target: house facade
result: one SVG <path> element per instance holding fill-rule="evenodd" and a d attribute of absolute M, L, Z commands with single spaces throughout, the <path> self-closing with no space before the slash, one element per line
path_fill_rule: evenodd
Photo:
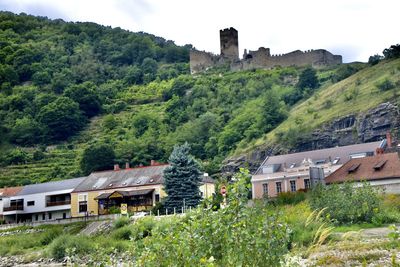
<path fill-rule="evenodd" d="M 10 197 L 14 196 L 19 193 L 22 189 L 22 187 L 7 187 L 9 188 L 4 188 L 0 189 L 0 220 L 4 220 L 4 206 L 6 207 L 6 211 L 10 204 Z"/>
<path fill-rule="evenodd" d="M 134 168 L 119 169 L 119 167 L 115 167 L 114 170 L 91 173 L 71 194 L 71 213 L 72 217 L 76 217 L 108 214 L 117 212 L 122 204 L 127 204 L 128 212 L 132 212 L 145 211 L 149 210 L 159 202 L 166 194 L 163 189 L 163 172 L 170 165 L 164 164 L 153 163 L 153 165 Z M 210 179 L 203 179 L 200 189 L 204 198 L 210 197 L 214 192 L 214 182 Z"/>
<path fill-rule="evenodd" d="M 3 213 L 4 219 L 8 222 L 35 222 L 71 218 L 71 193 L 74 188 L 84 181 L 84 177 L 81 178 L 77 178 L 38 184 L 27 185 L 21 188 L 19 192 L 7 199 L 7 203 L 4 203 Z"/>
<path fill-rule="evenodd" d="M 391 193 L 400 194 L 400 162 L 398 153 L 393 153 L 381 154 L 381 153 L 372 157 L 352 159 L 344 164 L 337 170 L 328 176 L 325 180 L 326 184 L 341 183 L 348 181 L 359 183 L 365 181 L 371 184 L 372 186 L 381 188 L 387 193 Z"/>
<path fill-rule="evenodd" d="M 289 154 L 267 157 L 258 169 L 252 176 L 252 194 L 254 199 L 258 199 L 266 197 L 276 197 L 279 193 L 286 192 L 294 192 L 303 189 L 307 189 L 311 187 L 316 183 L 323 182 L 325 178 L 338 169 L 352 158 L 361 158 L 375 155 L 376 149 L 385 145 L 384 141 L 368 143 L 339 147 Z"/>

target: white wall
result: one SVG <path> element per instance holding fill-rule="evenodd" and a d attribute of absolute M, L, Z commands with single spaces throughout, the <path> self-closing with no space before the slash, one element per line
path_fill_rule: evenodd
<path fill-rule="evenodd" d="M 72 189 L 67 189 L 69 190 L 63 190 L 41 193 L 36 194 L 24 195 L 14 196 L 10 198 L 10 200 L 17 199 L 24 199 L 24 209 L 23 213 L 32 213 L 45 212 L 61 210 L 70 210 L 70 205 L 65 205 L 46 207 L 46 196 L 71 193 Z M 33 206 L 28 206 L 26 202 L 33 201 L 35 202 Z"/>
<path fill-rule="evenodd" d="M 70 210 L 64 210 L 62 211 L 55 211 L 49 212 L 39 213 L 32 214 L 31 219 L 32 222 L 37 222 L 53 220 L 59 219 L 63 219 L 64 213 L 65 213 L 66 218 L 70 218 L 71 216 Z M 50 217 L 49 213 L 50 214 L 51 212 L 51 220 Z M 37 218 L 36 216 L 37 214 Z M 44 214 L 44 218 L 43 216 Z"/>

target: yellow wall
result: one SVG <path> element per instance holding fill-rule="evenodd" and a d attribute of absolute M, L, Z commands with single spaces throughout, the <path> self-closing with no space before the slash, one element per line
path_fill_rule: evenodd
<path fill-rule="evenodd" d="M 147 186 L 136 187 L 116 188 L 112 189 L 95 191 L 83 192 L 75 192 L 71 193 L 71 216 L 76 217 L 85 216 L 85 213 L 79 213 L 79 203 L 78 196 L 87 194 L 88 212 L 89 215 L 98 215 L 98 201 L 94 199 L 100 195 L 104 193 L 111 193 L 118 190 L 124 191 L 131 190 L 140 190 L 155 189 L 156 193 L 160 195 L 160 199 L 161 199 L 167 196 L 164 190 L 162 185 L 151 185 Z M 215 191 L 215 185 L 212 183 L 206 183 L 201 185 L 199 189 L 203 194 L 203 198 L 210 198 Z"/>
<path fill-rule="evenodd" d="M 88 211 L 89 215 L 98 215 L 98 201 L 94 199 L 100 195 L 104 193 L 111 193 L 118 190 L 122 191 L 135 190 L 140 190 L 155 189 L 156 193 L 159 193 L 161 198 L 165 197 L 165 192 L 161 189 L 163 185 L 148 185 L 150 186 L 131 187 L 121 188 L 117 188 L 104 190 L 84 192 L 75 192 L 71 193 L 71 216 L 76 217 L 85 216 L 85 213 L 79 213 L 79 203 L 78 199 L 79 195 L 87 194 Z"/>
<path fill-rule="evenodd" d="M 202 185 L 201 185 L 199 189 L 200 189 L 200 190 L 203 194 L 203 198 L 208 198 L 212 197 L 212 196 L 215 192 L 215 184 L 213 183 L 206 183 Z"/>

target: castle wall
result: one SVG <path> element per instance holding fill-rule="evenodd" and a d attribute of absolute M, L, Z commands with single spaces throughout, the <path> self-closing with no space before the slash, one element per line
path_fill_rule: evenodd
<path fill-rule="evenodd" d="M 317 68 L 330 65 L 342 64 L 342 56 L 334 55 L 328 51 L 322 49 L 316 50 L 312 50 L 304 52 L 297 50 L 287 54 L 279 55 L 270 55 L 269 49 L 261 48 L 256 51 L 250 51 L 243 60 L 237 63 L 232 65 L 232 70 L 237 70 L 260 69 L 268 69 L 279 66 L 283 67 L 294 66 L 303 66 L 310 65 Z"/>
<path fill-rule="evenodd" d="M 196 73 L 205 71 L 209 68 L 217 65 L 218 63 L 218 56 L 212 54 L 207 52 L 194 50 L 190 50 L 190 68 L 191 74 L 195 74 Z"/>
<path fill-rule="evenodd" d="M 280 66 L 282 67 L 295 66 L 305 66 L 310 65 L 316 68 L 333 65 L 342 64 L 342 56 L 338 55 L 334 55 L 328 51 L 323 49 L 305 51 L 305 52 L 298 50 L 285 54 L 279 55 L 270 55 L 270 49 L 262 47 L 255 51 L 245 51 L 242 60 L 239 60 L 238 47 L 238 32 L 233 28 L 228 28 L 220 31 L 221 56 L 217 56 L 206 52 L 194 50 L 190 51 L 190 68 L 192 74 L 205 71 L 209 68 L 228 63 L 233 71 L 255 69 L 269 69 Z"/>

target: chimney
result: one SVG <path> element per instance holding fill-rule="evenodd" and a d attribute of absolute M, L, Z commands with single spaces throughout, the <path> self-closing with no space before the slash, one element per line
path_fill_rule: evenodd
<path fill-rule="evenodd" d="M 114 164 L 114 171 L 119 171 L 120 169 L 119 164 Z"/>
<path fill-rule="evenodd" d="M 387 142 L 387 146 L 389 150 L 392 146 L 392 140 L 391 133 L 388 131 L 387 130 L 386 136 Z"/>
<path fill-rule="evenodd" d="M 126 162 L 125 165 L 125 169 L 129 169 L 130 167 L 130 166 L 129 162 Z"/>

